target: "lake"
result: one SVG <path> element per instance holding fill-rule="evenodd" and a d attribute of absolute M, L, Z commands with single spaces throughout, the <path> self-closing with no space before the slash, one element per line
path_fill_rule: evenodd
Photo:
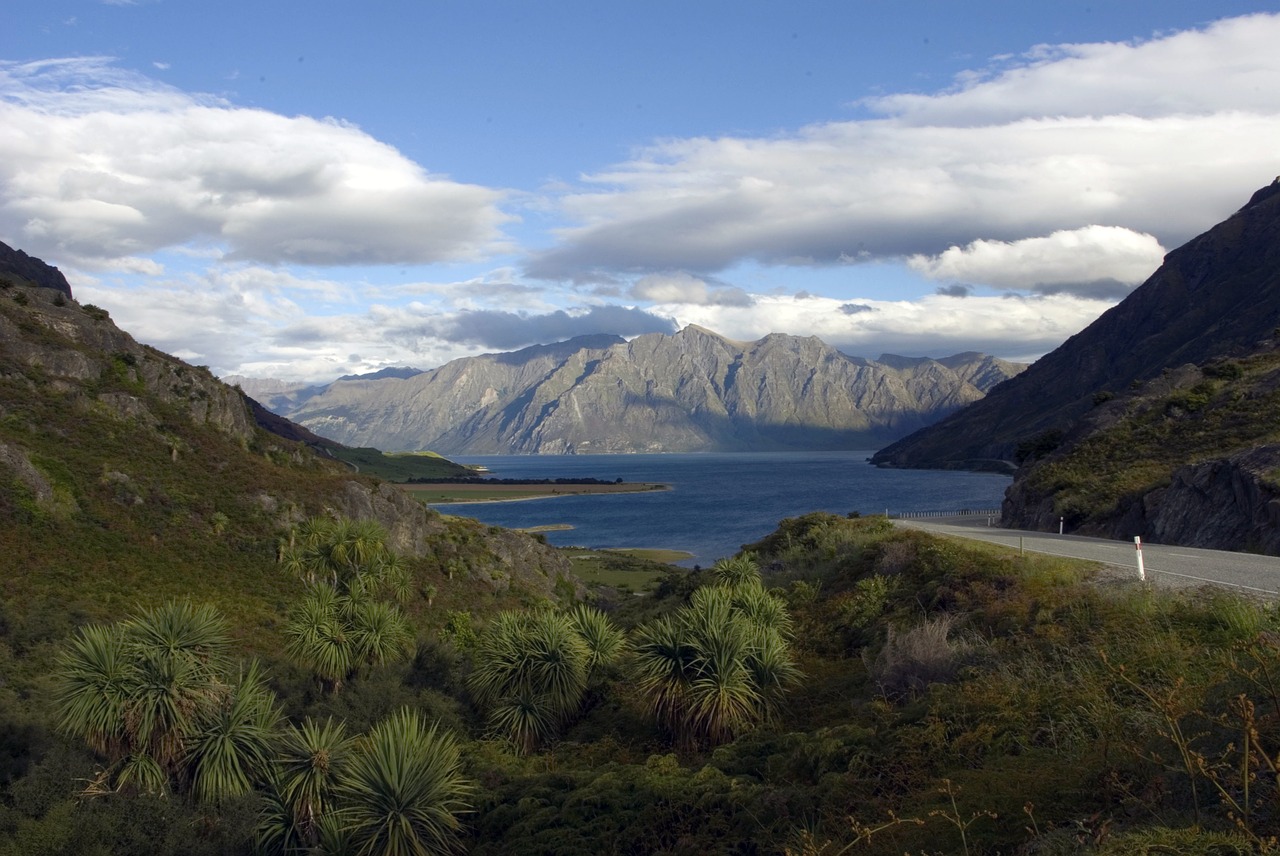
<path fill-rule="evenodd" d="M 774 531 L 781 520 L 813 511 L 872 514 L 998 508 L 1011 477 L 986 473 L 875 468 L 866 462 L 872 451 L 835 452 L 545 456 L 453 456 L 458 463 L 485 465 L 494 478 L 558 478 L 590 477 L 611 481 L 668 483 L 672 490 L 610 495 L 568 496 L 515 502 L 450 504 L 437 507 L 443 512 L 509 528 L 567 524 L 572 530 L 546 532 L 548 542 L 557 546 L 669 548 L 693 554 L 679 565 L 707 565 Z"/>

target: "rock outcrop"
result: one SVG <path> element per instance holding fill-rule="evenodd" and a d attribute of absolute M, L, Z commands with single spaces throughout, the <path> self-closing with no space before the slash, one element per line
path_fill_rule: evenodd
<path fill-rule="evenodd" d="M 97 307 L 80 305 L 60 290 L 48 287 L 11 285 L 0 289 L 0 301 L 7 300 L 14 311 L 0 313 L 0 338 L 6 358 L 38 372 L 45 382 L 66 393 L 82 407 L 98 407 L 122 418 L 156 426 L 162 421 L 155 405 L 178 408 L 198 424 L 207 425 L 247 443 L 256 426 L 243 395 L 215 378 L 207 369 L 193 366 L 138 342 L 111 322 L 107 312 Z M 96 390 L 94 382 L 106 378 L 116 381 L 110 389 Z"/>
<path fill-rule="evenodd" d="M 55 267 L 51 266 L 40 260 L 0 242 L 0 280 L 6 280 L 13 284 L 23 284 L 55 290 L 70 299 L 73 295 L 70 285 L 63 274 Z"/>
<path fill-rule="evenodd" d="M 875 448 L 982 397 L 992 384 L 1017 373 L 1023 367 L 979 354 L 965 354 L 941 360 L 884 356 L 878 362 L 847 356 L 818 339 L 775 334 L 754 342 L 735 342 L 692 325 L 674 335 L 650 334 L 626 342 L 617 337 L 585 337 L 510 353 L 467 358 L 406 378 L 339 381 L 282 412 L 316 433 L 346 444 L 393 450 L 429 449 L 446 454 L 528 454 L 681 452 Z"/>

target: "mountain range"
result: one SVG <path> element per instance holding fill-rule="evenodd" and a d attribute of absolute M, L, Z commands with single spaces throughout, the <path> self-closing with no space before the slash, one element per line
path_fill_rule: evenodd
<path fill-rule="evenodd" d="M 445 454 L 643 453 L 877 448 L 981 398 L 991 387 L 1023 370 L 1023 366 L 973 352 L 940 359 L 883 356 L 875 361 L 849 356 L 814 337 L 773 334 L 753 342 L 737 342 L 692 324 L 674 335 L 648 334 L 627 341 L 610 335 L 587 336 L 512 352 L 458 359 L 432 370 L 400 376 L 343 379 L 322 387 L 292 387 L 276 382 L 229 378 L 271 408 L 320 435 L 348 444 L 392 450 L 428 449 Z"/>

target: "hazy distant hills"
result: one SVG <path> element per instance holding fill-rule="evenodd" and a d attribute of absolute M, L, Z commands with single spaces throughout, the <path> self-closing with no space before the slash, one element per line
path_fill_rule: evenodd
<path fill-rule="evenodd" d="M 774 334 L 754 342 L 735 342 L 692 325 L 673 335 L 652 334 L 625 341 L 615 336 L 591 336 L 512 352 L 459 359 L 433 370 L 394 377 L 344 379 L 320 389 L 278 386 L 236 378 L 247 393 L 314 432 L 346 444 L 393 450 L 429 449 L 445 454 L 629 453 L 874 448 L 931 423 L 982 396 L 1024 367 L 974 352 L 936 360 L 885 355 L 877 362 L 845 355 L 817 338 Z"/>

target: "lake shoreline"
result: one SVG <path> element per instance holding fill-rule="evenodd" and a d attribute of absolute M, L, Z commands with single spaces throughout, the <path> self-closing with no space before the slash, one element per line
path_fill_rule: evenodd
<path fill-rule="evenodd" d="M 630 482 L 585 484 L 548 482 L 544 484 L 491 484 L 404 483 L 396 485 L 430 506 L 442 506 L 515 502 L 587 495 L 629 494 L 671 490 L 671 484 L 652 482 Z"/>

